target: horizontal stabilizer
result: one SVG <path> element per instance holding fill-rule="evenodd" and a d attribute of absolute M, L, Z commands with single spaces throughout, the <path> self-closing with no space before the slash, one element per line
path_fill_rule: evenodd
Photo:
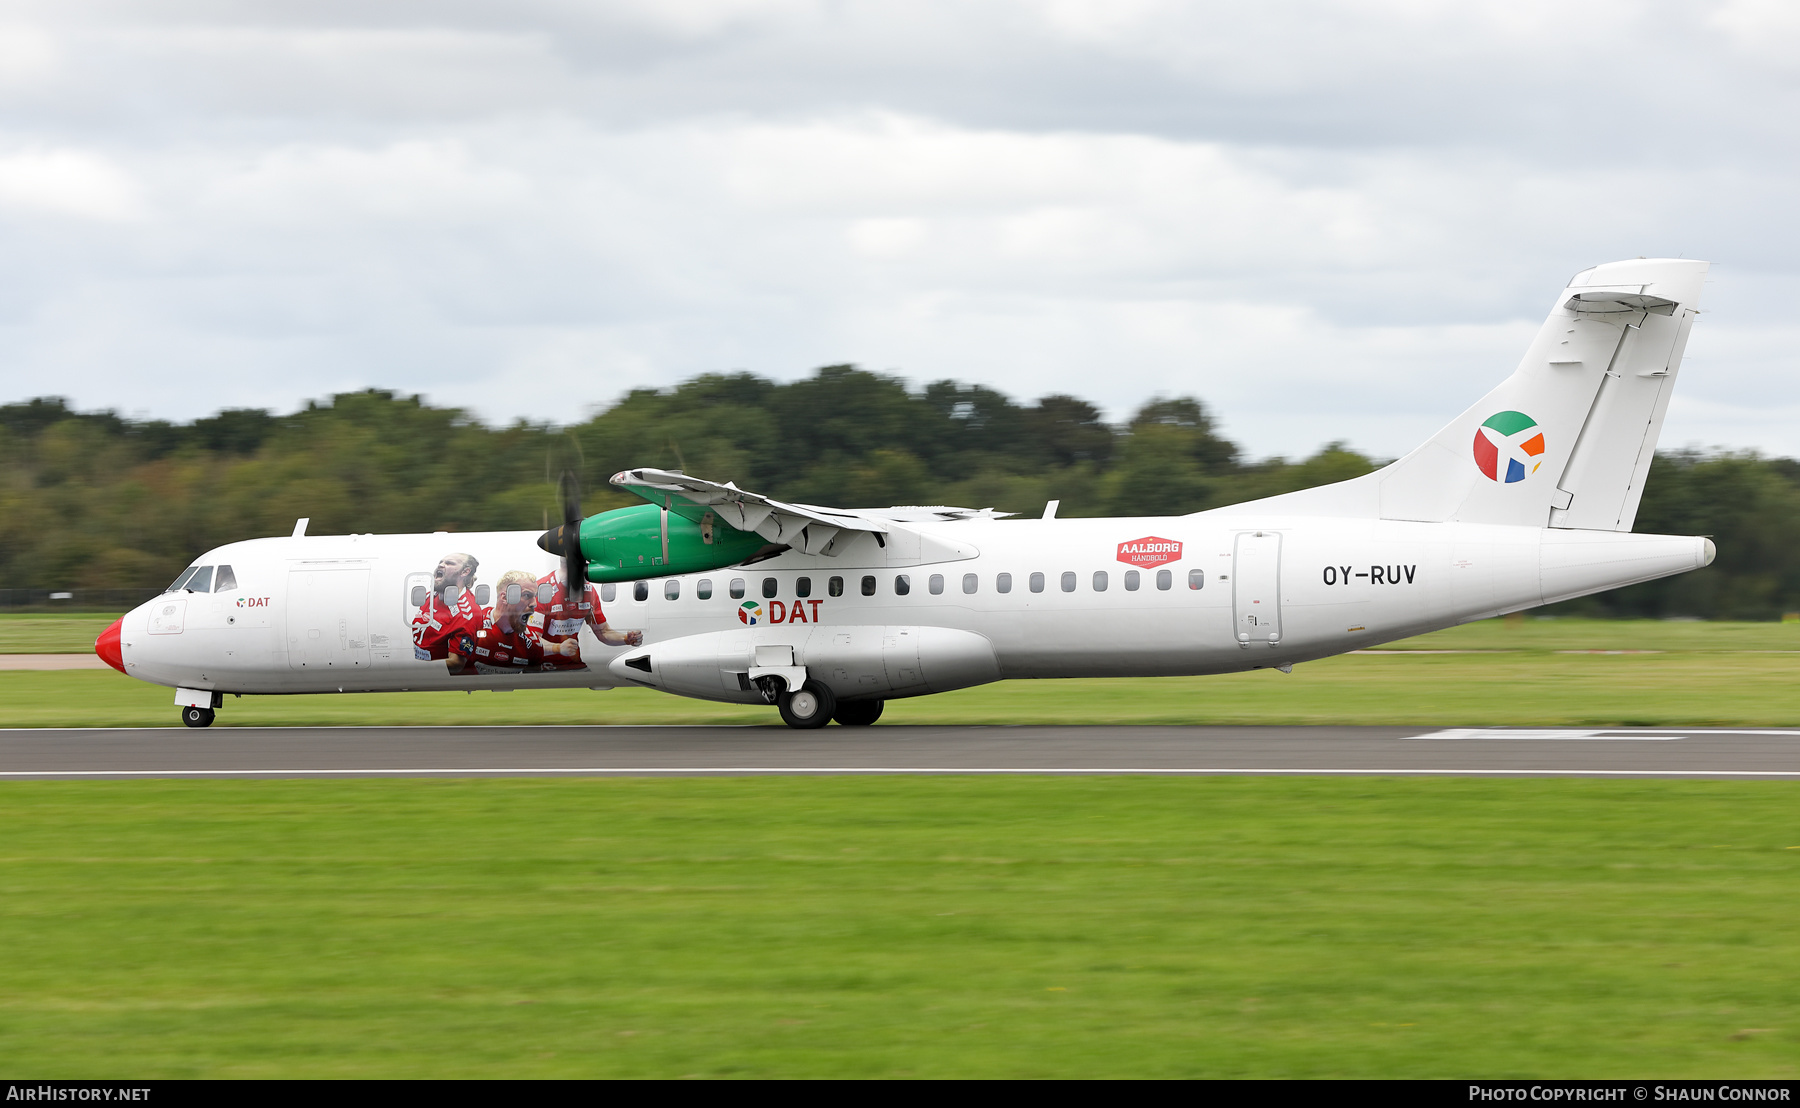
<path fill-rule="evenodd" d="M 1617 289 L 1584 289 L 1569 298 L 1564 307 L 1579 314 L 1608 314 L 1642 312 L 1661 315 L 1672 315 L 1679 302 L 1662 297 L 1646 294 L 1642 290 L 1644 286 L 1624 286 Z"/>

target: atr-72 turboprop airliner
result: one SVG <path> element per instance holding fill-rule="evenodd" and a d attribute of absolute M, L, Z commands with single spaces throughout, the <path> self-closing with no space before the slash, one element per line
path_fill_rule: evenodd
<path fill-rule="evenodd" d="M 552 532 L 307 536 L 301 520 L 291 537 L 232 542 L 200 557 L 162 596 L 133 610 L 100 636 L 96 651 L 122 673 L 171 687 L 188 726 L 208 726 L 226 694 L 643 686 L 706 700 L 773 704 L 792 727 L 873 724 L 885 702 L 1005 679 L 1210 674 L 1292 665 L 1418 633 L 1704 567 L 1715 555 L 1708 538 L 1630 534 L 1708 266 L 1704 262 L 1639 258 L 1581 271 L 1562 292 L 1515 372 L 1423 445 L 1385 468 L 1353 480 L 1185 516 L 1072 519 L 1007 519 L 991 511 L 943 507 L 843 510 L 781 501 L 677 472 L 634 468 L 611 478 L 646 503 L 583 518 L 573 502 Z"/>

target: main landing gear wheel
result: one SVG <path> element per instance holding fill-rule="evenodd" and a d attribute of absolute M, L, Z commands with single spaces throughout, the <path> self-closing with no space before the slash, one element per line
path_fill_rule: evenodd
<path fill-rule="evenodd" d="M 833 717 L 841 726 L 869 726 L 876 722 L 881 715 L 884 707 L 884 701 L 877 699 L 844 702 L 838 705 Z"/>
<path fill-rule="evenodd" d="M 799 691 L 785 691 L 778 697 L 777 705 L 784 722 L 795 729 L 814 729 L 822 727 L 829 723 L 837 707 L 834 695 L 828 687 L 819 682 L 808 680 Z"/>
<path fill-rule="evenodd" d="M 182 709 L 181 716 L 183 722 L 187 727 L 203 728 L 211 725 L 215 718 L 215 710 L 209 707 L 187 706 Z"/>

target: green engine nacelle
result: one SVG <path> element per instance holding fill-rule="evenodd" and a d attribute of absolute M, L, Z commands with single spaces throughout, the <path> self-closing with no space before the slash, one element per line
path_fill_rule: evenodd
<path fill-rule="evenodd" d="M 580 526 L 581 551 L 587 562 L 589 579 L 598 582 L 620 582 L 724 568 L 779 549 L 757 534 L 740 531 L 719 520 L 709 509 L 685 504 L 666 509 L 656 504 L 642 504 L 596 514 L 583 520 Z"/>

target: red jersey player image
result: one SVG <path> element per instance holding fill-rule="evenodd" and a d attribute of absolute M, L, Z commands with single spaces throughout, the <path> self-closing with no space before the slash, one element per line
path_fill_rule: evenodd
<path fill-rule="evenodd" d="M 547 651 L 554 644 L 570 648 L 559 655 L 546 657 L 546 668 L 567 669 L 586 668 L 579 654 L 579 632 L 585 622 L 601 643 L 611 646 L 636 646 L 642 643 L 642 631 L 620 631 L 609 628 L 602 610 L 598 589 L 589 582 L 580 600 L 571 600 L 560 569 L 537 580 L 537 605 L 531 623 L 540 633 Z"/>
<path fill-rule="evenodd" d="M 435 567 L 431 591 L 413 618 L 411 627 L 416 659 L 423 661 L 444 661 L 452 673 L 461 672 L 465 663 L 462 654 L 452 649 L 466 636 L 471 636 L 485 623 L 485 614 L 472 592 L 479 561 L 474 556 L 466 553 L 452 553 L 444 556 Z"/>
<path fill-rule="evenodd" d="M 466 665 L 465 672 L 493 675 L 556 668 L 546 663 L 577 654 L 579 645 L 573 641 L 548 644 L 531 624 L 536 602 L 537 579 L 530 571 L 514 570 L 502 575 L 496 587 L 495 601 L 483 627 L 469 640 L 464 640 L 452 648 L 453 655 L 464 655 Z"/>

